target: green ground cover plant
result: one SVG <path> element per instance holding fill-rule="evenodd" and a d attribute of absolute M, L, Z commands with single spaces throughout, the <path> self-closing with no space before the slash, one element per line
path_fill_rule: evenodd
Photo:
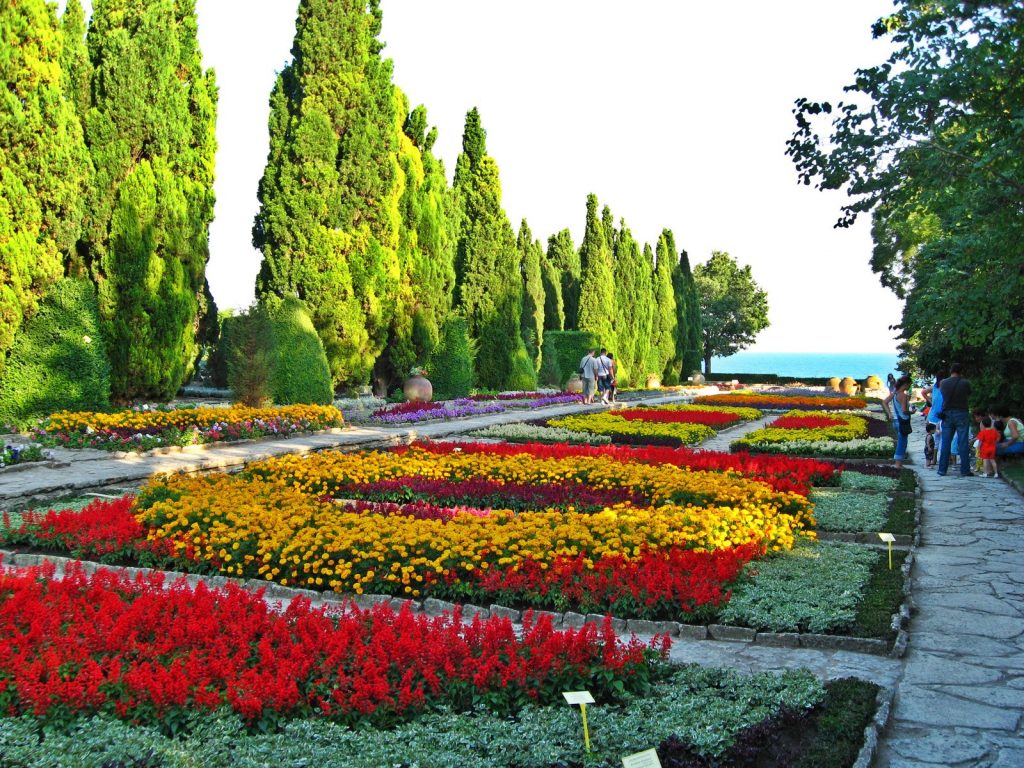
<path fill-rule="evenodd" d="M 612 440 L 611 436 L 524 423 L 515 423 L 503 425 L 495 425 L 470 433 L 472 437 L 499 439 L 511 442 L 527 442 L 560 443 L 595 445 L 611 444 Z"/>
<path fill-rule="evenodd" d="M 47 768 L 58 765 L 94 765 L 166 768 L 202 765 L 206 768 L 255 768 L 272 764 L 286 766 L 343 765 L 347 767 L 488 765 L 521 768 L 553 768 L 557 766 L 619 766 L 624 755 L 656 746 L 665 765 L 748 765 L 751 755 L 759 755 L 758 766 L 798 765 L 835 768 L 851 765 L 860 747 L 861 734 L 874 709 L 876 686 L 858 681 L 836 681 L 825 686 L 806 670 L 748 676 L 731 671 L 690 666 L 677 669 L 647 697 L 614 707 L 598 704 L 587 709 L 594 751 L 584 759 L 578 709 L 561 705 L 525 709 L 512 720 L 482 713 L 464 714 L 440 711 L 387 730 L 350 730 L 328 722 L 299 719 L 271 733 L 248 732 L 238 718 L 222 713 L 191 718 L 177 737 L 97 716 L 43 729 L 32 717 L 0 718 L 0 766 L 7 768 Z"/>
<path fill-rule="evenodd" d="M 882 494 L 847 491 L 832 489 L 819 489 L 812 492 L 809 498 L 815 503 L 815 517 L 819 531 L 849 532 L 880 531 L 886 530 L 890 503 L 889 498 Z"/>
<path fill-rule="evenodd" d="M 891 492 L 896 490 L 898 485 L 897 478 L 880 475 L 867 474 L 848 469 L 840 474 L 840 487 L 847 490 L 859 490 L 883 492 Z"/>

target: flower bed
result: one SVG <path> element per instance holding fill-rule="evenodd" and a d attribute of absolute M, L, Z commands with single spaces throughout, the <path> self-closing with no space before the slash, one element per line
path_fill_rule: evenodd
<path fill-rule="evenodd" d="M 701 424 L 718 429 L 734 425 L 742 421 L 756 420 L 762 416 L 761 412 L 752 408 L 738 408 L 684 405 L 640 407 L 618 411 L 615 415 L 628 420 L 633 420 L 668 423 L 686 423 Z"/>
<path fill-rule="evenodd" d="M 495 425 L 469 433 L 473 437 L 496 439 L 514 442 L 562 443 L 569 444 L 602 445 L 611 443 L 611 437 L 553 427 L 547 427 L 535 424 L 514 423 L 503 425 Z"/>
<path fill-rule="evenodd" d="M 493 394 L 481 394 L 471 395 L 469 399 L 479 402 L 498 401 L 510 408 L 533 408 L 582 402 L 582 395 L 574 393 L 565 393 L 557 391 L 545 391 L 543 392 L 504 392 Z"/>
<path fill-rule="evenodd" d="M 707 425 L 694 423 L 660 422 L 641 420 L 630 420 L 615 413 L 594 413 L 568 416 L 552 419 L 547 422 L 548 426 L 609 436 L 615 444 L 658 444 L 674 446 L 697 444 L 714 435 L 716 431 Z"/>
<path fill-rule="evenodd" d="M 19 464 L 42 461 L 46 460 L 46 456 L 41 447 L 37 445 L 19 446 L 5 445 L 0 448 L 0 469 Z"/>
<path fill-rule="evenodd" d="M 481 453 L 506 456 L 523 455 L 548 459 L 559 459 L 575 456 L 584 456 L 627 463 L 667 464 L 692 470 L 733 473 L 762 481 L 778 491 L 794 492 L 806 496 L 812 486 L 837 486 L 843 473 L 841 465 L 818 460 L 755 454 L 696 451 L 686 448 L 606 446 L 593 447 L 583 446 L 533 444 L 510 445 L 460 442 L 423 441 L 415 444 L 421 450 L 437 454 L 460 453 Z"/>
<path fill-rule="evenodd" d="M 694 404 L 748 407 L 762 409 L 789 410 L 846 410 L 861 409 L 866 406 L 866 399 L 854 397 L 824 397 L 757 394 L 720 394 L 699 396 L 694 399 Z"/>
<path fill-rule="evenodd" d="M 815 505 L 815 518 L 819 530 L 839 532 L 876 532 L 889 530 L 887 523 L 889 518 L 890 500 L 884 494 L 844 491 L 836 489 L 821 489 L 813 491 L 810 498 Z"/>
<path fill-rule="evenodd" d="M 387 424 L 413 423 L 437 419 L 453 419 L 469 416 L 505 412 L 505 405 L 496 402 L 480 403 L 467 398 L 457 400 L 437 402 L 410 402 L 385 407 L 374 411 L 369 418 L 373 422 Z"/>
<path fill-rule="evenodd" d="M 200 407 L 193 408 L 130 410 L 111 413 L 87 412 L 60 412 L 52 415 L 34 430 L 39 440 L 45 445 L 73 448 L 95 448 L 107 450 L 146 450 L 167 445 L 187 445 L 268 437 L 282 437 L 297 433 L 321 430 L 344 425 L 342 414 L 334 406 L 296 405 L 271 408 L 257 408 L 235 405 L 224 408 Z"/>
<path fill-rule="evenodd" d="M 656 662 L 665 651 L 617 641 L 608 623 L 555 633 L 546 617 L 525 620 L 521 640 L 508 620 L 494 619 L 463 625 L 459 614 L 434 619 L 384 607 L 331 616 L 298 597 L 280 614 L 271 609 L 262 598 L 232 585 L 215 591 L 182 580 L 165 590 L 160 575 L 134 581 L 103 570 L 88 578 L 74 570 L 57 580 L 51 571 L 0 571 L 0 701 L 6 714 L 29 713 L 42 720 L 65 720 L 69 715 L 105 713 L 135 722 L 157 724 L 173 733 L 192 711 L 231 708 L 250 725 L 265 730 L 285 718 L 317 716 L 350 725 L 392 723 L 441 704 L 463 711 L 479 705 L 503 715 L 534 701 L 551 701 L 563 691 L 586 687 L 610 702 L 646 688 L 659 671 Z"/>
<path fill-rule="evenodd" d="M 777 419 L 764 428 L 754 431 L 731 443 L 730 450 L 821 456 L 857 457 L 884 457 L 893 450 L 892 438 L 872 436 L 868 417 L 850 414 L 810 413 L 794 410 Z"/>

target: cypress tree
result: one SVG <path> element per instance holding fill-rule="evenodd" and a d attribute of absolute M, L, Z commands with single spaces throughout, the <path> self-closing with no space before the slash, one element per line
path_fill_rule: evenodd
<path fill-rule="evenodd" d="M 547 256 L 553 270 L 559 275 L 562 300 L 563 304 L 564 330 L 576 330 L 579 310 L 581 272 L 580 255 L 573 244 L 570 229 L 564 229 L 549 238 Z"/>
<path fill-rule="evenodd" d="M 279 74 L 271 95 L 270 150 L 258 193 L 260 205 L 253 228 L 253 244 L 264 254 L 256 288 L 258 295 L 296 296 L 304 301 L 324 345 L 334 384 L 364 383 L 389 336 L 401 271 L 397 255 L 400 220 L 399 120 L 391 79 L 391 63 L 381 58 L 379 3 L 334 0 L 301 0 L 290 64 Z"/>
<path fill-rule="evenodd" d="M 398 244 L 399 284 L 391 299 L 394 309 L 386 347 L 374 367 L 375 390 L 382 395 L 407 377 L 413 365 L 426 364 L 439 339 L 440 330 L 450 311 L 454 279 L 453 256 L 455 247 L 450 233 L 448 203 L 449 193 L 442 163 L 433 156 L 431 149 L 437 130 L 427 131 L 427 113 L 422 105 L 409 112 L 406 97 L 395 87 L 400 115 L 404 115 L 398 155 L 400 196 L 399 201 L 400 223 Z"/>
<path fill-rule="evenodd" d="M 652 371 L 664 380 L 668 378 L 666 374 L 675 353 L 676 341 L 676 330 L 678 322 L 672 279 L 673 262 L 676 260 L 674 238 L 670 230 L 665 229 L 659 237 L 656 249 L 656 263 L 653 278 L 653 291 L 655 307 L 652 334 L 650 366 Z"/>
<path fill-rule="evenodd" d="M 517 238 L 517 247 L 522 265 L 523 277 L 523 305 L 521 323 L 521 334 L 526 350 L 532 361 L 536 372 L 540 369 L 544 324 L 545 298 L 541 264 L 544 259 L 544 252 L 539 240 L 535 242 L 526 220 L 523 218 Z"/>
<path fill-rule="evenodd" d="M 90 104 L 90 84 L 92 69 L 86 44 L 86 25 L 84 8 L 79 0 L 69 0 L 61 17 L 61 27 L 63 38 L 63 49 L 61 57 L 61 74 L 64 91 L 81 123 L 84 124 Z"/>
<path fill-rule="evenodd" d="M 638 384 L 644 382 L 647 372 L 647 359 L 649 355 L 654 309 L 652 291 L 652 275 L 650 265 L 644 258 L 637 242 L 626 225 L 625 221 L 621 221 L 615 243 L 615 311 L 612 318 L 617 344 L 615 351 L 619 378 L 622 384 Z"/>
<path fill-rule="evenodd" d="M 213 218 L 216 92 L 213 72 L 203 69 L 196 33 L 195 6 L 191 0 L 155 0 L 145 4 L 124 0 L 96 0 L 88 38 L 91 73 L 91 106 L 86 117 L 86 138 L 95 169 L 95 194 L 90 198 L 94 224 L 88 235 L 88 253 L 85 259 L 98 290 L 101 323 L 112 363 L 112 396 L 119 401 L 137 397 L 170 398 L 190 375 L 199 354 L 202 330 L 216 327 L 205 271 L 208 254 L 208 225 Z"/>
<path fill-rule="evenodd" d="M 561 279 L 561 274 L 551 260 L 548 253 L 544 253 L 541 263 L 541 270 L 542 284 L 544 291 L 544 330 L 551 330 L 560 331 L 564 329 L 565 320 Z"/>
<path fill-rule="evenodd" d="M 22 0 L 5 4 L 0 12 L 0 83 L 0 277 L 0 371 L 2 375 L 6 357 L 23 322 L 34 315 L 47 288 L 63 274 L 63 262 L 80 236 L 84 196 L 88 182 L 88 158 L 83 141 L 81 127 L 73 107 L 64 96 L 60 65 L 64 53 L 54 8 L 42 0 Z"/>
<path fill-rule="evenodd" d="M 454 185 L 459 204 L 459 235 L 456 253 L 456 292 L 459 310 L 465 318 L 471 338 L 478 342 L 476 361 L 477 383 L 484 387 L 501 388 L 510 383 L 514 369 L 519 374 L 524 368 L 514 362 L 526 354 L 520 335 L 522 304 L 522 273 L 513 230 L 501 205 L 501 190 L 497 164 L 486 152 L 486 135 L 475 107 L 467 115 L 463 140 L 463 150 L 457 161 Z"/>
<path fill-rule="evenodd" d="M 683 250 L 680 255 L 679 268 L 680 280 L 683 286 L 681 293 L 685 295 L 685 316 L 680 316 L 680 322 L 683 327 L 680 334 L 681 344 L 681 378 L 685 380 L 690 374 L 700 371 L 702 356 L 702 344 L 703 338 L 699 292 L 692 272 L 687 252 Z"/>
<path fill-rule="evenodd" d="M 616 345 L 611 318 L 616 309 L 614 302 L 614 291 L 611 253 L 607 243 L 604 225 L 597 215 L 598 200 L 595 194 L 589 194 L 587 201 L 587 216 L 584 237 L 580 250 L 580 258 L 582 274 L 577 326 L 578 330 L 593 333 L 605 347 L 614 350 Z"/>

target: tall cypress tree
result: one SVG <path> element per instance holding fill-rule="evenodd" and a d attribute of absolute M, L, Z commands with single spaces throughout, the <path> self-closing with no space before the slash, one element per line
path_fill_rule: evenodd
<path fill-rule="evenodd" d="M 640 247 L 623 220 L 615 240 L 615 304 L 616 310 L 613 314 L 613 325 L 617 341 L 615 350 L 619 378 L 622 384 L 642 384 L 646 378 L 654 311 L 652 288 L 652 275 L 650 263 L 644 259 Z"/>
<path fill-rule="evenodd" d="M 680 255 L 677 274 L 681 287 L 675 294 L 685 296 L 685 314 L 680 315 L 680 328 L 678 334 L 680 344 L 681 378 L 685 380 L 690 374 L 700 371 L 702 356 L 702 328 L 700 300 L 697 286 L 693 276 L 687 252 L 683 250 Z"/>
<path fill-rule="evenodd" d="M 305 302 L 326 351 L 334 384 L 364 383 L 388 338 L 394 311 L 393 297 L 402 277 L 398 257 L 400 170 L 397 157 L 400 125 L 391 79 L 391 62 L 381 58 L 379 2 L 301 0 L 290 64 L 279 74 L 271 95 L 270 150 L 258 193 L 260 205 L 253 228 L 253 243 L 264 255 L 256 286 L 258 295 L 296 295 Z"/>
<path fill-rule="evenodd" d="M 400 280 L 397 290 L 390 298 L 395 307 L 386 347 L 374 366 L 375 390 L 385 392 L 405 378 L 414 364 L 426 364 L 439 340 L 441 328 L 450 313 L 454 279 L 453 259 L 454 245 L 449 226 L 448 191 L 443 165 L 431 152 L 437 129 L 427 130 L 427 113 L 422 105 L 409 112 L 406 97 L 395 87 L 400 114 L 405 115 L 398 151 L 401 225 L 399 229 L 398 254 Z"/>
<path fill-rule="evenodd" d="M 660 376 L 663 380 L 667 380 L 666 372 L 674 356 L 676 343 L 676 330 L 678 322 L 672 279 L 673 264 L 676 259 L 674 238 L 670 230 L 665 229 L 659 237 L 656 249 L 656 264 L 653 279 L 653 292 L 655 304 L 650 361 L 652 371 Z"/>
<path fill-rule="evenodd" d="M 454 184 L 460 207 L 460 229 L 456 255 L 456 292 L 459 310 L 466 319 L 471 337 L 478 342 L 476 361 L 477 382 L 483 387 L 502 388 L 511 382 L 515 359 L 526 355 L 520 334 L 522 303 L 522 273 L 513 230 L 501 205 L 501 190 L 497 164 L 486 152 L 486 133 L 481 124 L 479 112 L 474 108 L 467 114 L 463 139 L 463 150 L 457 161 Z"/>
<path fill-rule="evenodd" d="M 540 370 L 544 325 L 545 297 L 541 264 L 545 256 L 539 240 L 535 241 L 524 217 L 517 238 L 517 247 L 522 265 L 523 279 L 523 303 L 521 323 L 521 334 L 527 353 L 531 356 L 536 371 Z"/>
<path fill-rule="evenodd" d="M 86 117 L 86 138 L 95 169 L 95 195 L 90 199 L 95 224 L 90 234 L 86 262 L 97 285 L 102 326 L 112 364 L 112 393 L 115 399 L 171 397 L 192 372 L 199 350 L 197 329 L 214 327 L 205 317 L 215 314 L 204 273 L 208 255 L 208 226 L 213 217 L 216 95 L 213 72 L 203 69 L 197 38 L 194 2 L 190 0 L 156 0 L 144 4 L 127 0 L 96 0 L 88 37 L 91 66 L 91 106 Z"/>
<path fill-rule="evenodd" d="M 64 258 L 72 252 L 81 230 L 83 200 L 88 181 L 88 161 L 79 121 L 71 104 L 66 100 L 61 79 L 62 43 L 54 8 L 41 0 L 20 0 L 5 4 L 0 12 L 0 139 L 0 327 L 0 374 L 8 353 L 23 322 L 37 311 L 39 302 L 49 285 L 62 275 Z"/>
<path fill-rule="evenodd" d="M 591 332 L 599 338 L 602 345 L 614 350 L 616 342 L 612 326 L 612 315 L 615 311 L 611 252 L 606 240 L 605 228 L 597 213 L 598 200 L 595 194 L 589 194 L 587 200 L 587 215 L 585 231 L 580 253 L 582 275 L 577 326 L 578 330 Z"/>
<path fill-rule="evenodd" d="M 548 261 L 560 277 L 560 283 L 564 317 L 563 330 L 576 330 L 579 311 L 579 303 L 581 282 L 581 273 L 580 256 L 573 243 L 570 230 L 566 228 L 549 237 L 547 253 Z"/>
<path fill-rule="evenodd" d="M 564 329 L 565 319 L 561 278 L 561 274 L 550 258 L 550 239 L 549 242 L 549 252 L 544 253 L 541 263 L 541 274 L 544 293 L 544 330 L 551 330 L 560 331 Z"/>

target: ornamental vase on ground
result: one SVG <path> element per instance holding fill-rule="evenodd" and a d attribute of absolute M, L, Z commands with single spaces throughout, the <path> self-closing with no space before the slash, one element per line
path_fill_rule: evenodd
<path fill-rule="evenodd" d="M 412 376 L 404 383 L 403 391 L 407 402 L 429 402 L 432 398 L 432 386 L 430 381 L 422 376 Z"/>

